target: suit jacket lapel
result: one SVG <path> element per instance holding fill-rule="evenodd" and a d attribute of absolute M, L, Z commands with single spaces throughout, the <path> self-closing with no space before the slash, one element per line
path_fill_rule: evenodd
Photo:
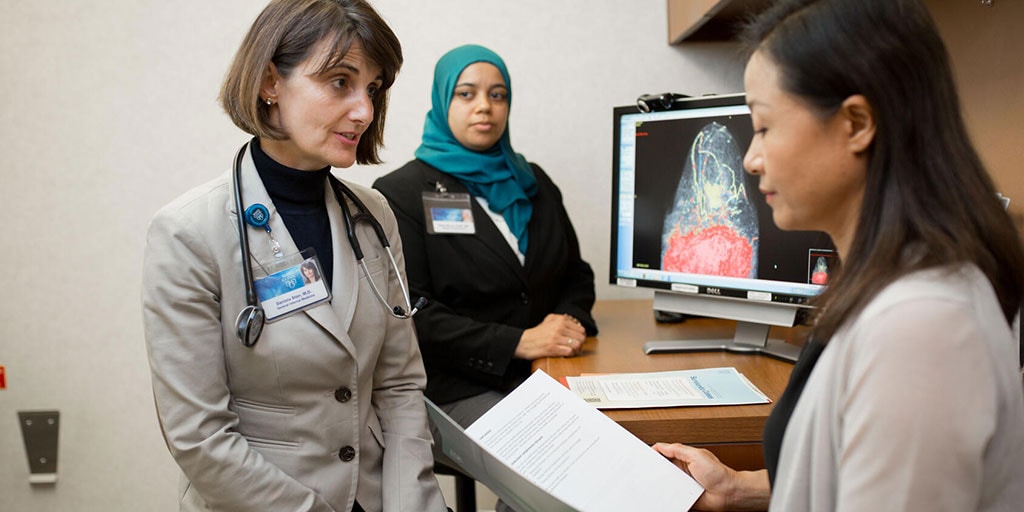
<path fill-rule="evenodd" d="M 325 200 L 331 227 L 333 255 L 333 271 L 332 294 L 335 300 L 331 301 L 332 316 L 345 334 L 341 339 L 348 347 L 352 343 L 347 333 L 352 321 L 359 295 L 359 275 L 358 264 L 347 236 L 347 229 L 341 212 L 339 200 L 329 182 L 325 189 Z"/>

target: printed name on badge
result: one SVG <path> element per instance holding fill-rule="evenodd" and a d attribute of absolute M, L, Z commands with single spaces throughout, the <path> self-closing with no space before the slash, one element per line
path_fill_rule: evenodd
<path fill-rule="evenodd" d="M 291 265 L 269 275 L 254 280 L 257 295 L 264 310 L 268 323 L 330 299 L 331 295 L 322 276 L 318 259 L 313 255 L 301 260 L 298 264 Z M 296 254 L 284 260 L 294 262 Z"/>

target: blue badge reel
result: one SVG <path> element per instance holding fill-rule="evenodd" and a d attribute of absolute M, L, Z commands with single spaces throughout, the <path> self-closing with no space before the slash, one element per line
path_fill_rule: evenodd
<path fill-rule="evenodd" d="M 275 258 L 279 258 L 283 255 L 281 247 L 274 237 L 272 230 L 269 225 L 269 221 L 270 215 L 267 207 L 259 203 L 255 203 L 247 208 L 244 213 L 244 217 L 247 224 L 257 228 L 263 228 L 267 233 L 269 238 L 270 246 Z"/>

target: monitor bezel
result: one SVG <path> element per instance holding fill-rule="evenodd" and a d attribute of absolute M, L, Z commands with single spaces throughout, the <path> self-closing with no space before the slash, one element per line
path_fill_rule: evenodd
<path fill-rule="evenodd" d="M 619 260 L 619 236 L 620 192 L 621 118 L 629 114 L 651 114 L 640 111 L 636 105 L 613 107 L 613 129 L 612 184 L 609 267 L 609 283 L 620 287 L 649 289 L 659 292 L 666 292 L 687 295 L 694 295 L 733 302 L 746 301 L 770 303 L 795 311 L 808 307 L 810 301 L 824 288 L 790 293 L 783 293 L 773 290 L 755 290 L 756 286 L 723 286 L 685 283 L 675 283 L 662 280 L 649 280 L 640 278 L 620 277 L 618 273 Z M 730 94 L 677 99 L 667 111 L 708 109 L 717 107 L 746 106 L 745 93 Z M 786 325 L 787 320 L 781 320 L 773 325 Z M 768 280 L 756 280 L 768 283 Z M 746 279 L 744 284 L 751 284 Z M 740 309 L 747 309 L 741 305 Z"/>

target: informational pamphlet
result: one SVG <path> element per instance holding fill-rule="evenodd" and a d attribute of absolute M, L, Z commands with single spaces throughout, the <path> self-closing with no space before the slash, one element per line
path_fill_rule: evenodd
<path fill-rule="evenodd" d="M 444 453 L 518 512 L 657 510 L 688 510 L 704 490 L 697 482 L 650 447 L 539 369 L 526 381 L 464 431 L 428 399 L 428 412 L 441 434 L 441 447 Z"/>
<path fill-rule="evenodd" d="M 565 377 L 570 390 L 598 409 L 725 405 L 738 405 L 771 403 L 770 399 L 733 367 L 657 372 L 608 374 Z"/>

